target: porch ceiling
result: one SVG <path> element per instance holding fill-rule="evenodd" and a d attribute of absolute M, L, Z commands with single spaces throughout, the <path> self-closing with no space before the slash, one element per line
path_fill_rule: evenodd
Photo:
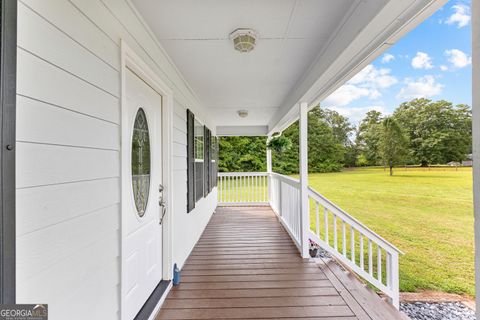
<path fill-rule="evenodd" d="M 387 40 L 400 30 L 407 30 L 406 26 L 415 26 L 445 1 L 411 0 L 241 0 L 131 0 L 136 7 L 195 93 L 203 106 L 207 108 L 214 123 L 223 135 L 255 132 L 264 134 L 281 129 L 295 119 L 294 105 L 302 99 L 313 104 L 354 75 L 353 71 L 371 61 L 390 44 Z M 259 35 L 256 48 L 251 53 L 243 54 L 234 50 L 229 35 L 236 28 L 253 28 Z M 249 110 L 247 118 L 240 118 L 236 112 L 241 109 Z M 351 59 L 340 60 L 348 50 Z M 351 48 L 354 41 L 359 39 L 357 47 Z"/>

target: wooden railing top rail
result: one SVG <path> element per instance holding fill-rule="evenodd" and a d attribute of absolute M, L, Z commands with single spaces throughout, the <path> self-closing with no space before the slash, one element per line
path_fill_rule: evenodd
<path fill-rule="evenodd" d="M 266 176 L 269 174 L 266 172 L 219 172 L 218 175 L 220 177 L 234 177 L 253 176 Z"/>
<path fill-rule="evenodd" d="M 288 184 L 292 185 L 293 186 L 297 187 L 300 185 L 300 181 L 297 179 L 284 175 L 277 173 L 272 172 L 272 173 L 269 174 L 273 177 L 276 177 Z"/>

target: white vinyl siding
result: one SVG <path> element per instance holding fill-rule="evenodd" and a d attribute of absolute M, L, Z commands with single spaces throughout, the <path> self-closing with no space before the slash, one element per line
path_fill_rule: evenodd
<path fill-rule="evenodd" d="M 173 180 L 174 200 L 173 235 L 173 260 L 181 268 L 208 223 L 212 213 L 215 209 L 217 202 L 217 189 L 215 188 L 205 197 L 196 202 L 195 207 L 190 213 L 187 213 L 187 162 L 186 158 L 187 140 L 186 107 L 182 106 L 180 102 L 175 101 L 173 128 L 174 128 L 173 160 Z"/>
<path fill-rule="evenodd" d="M 120 43 L 122 38 L 173 91 L 175 100 L 173 139 L 173 189 L 174 195 L 173 212 L 174 262 L 182 265 L 205 227 L 216 204 L 216 194 L 202 200 L 195 210 L 198 214 L 186 215 L 186 142 L 185 107 L 203 113 L 191 91 L 127 0 L 21 0 L 18 5 L 17 162 L 17 303 L 49 303 L 50 319 L 119 319 L 120 301 L 120 138 Z"/>

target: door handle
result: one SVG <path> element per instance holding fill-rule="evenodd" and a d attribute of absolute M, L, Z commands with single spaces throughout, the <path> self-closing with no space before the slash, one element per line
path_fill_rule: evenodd
<path fill-rule="evenodd" d="M 159 224 L 161 225 L 165 216 L 167 210 L 166 209 L 166 204 L 163 198 L 163 196 L 164 186 L 161 184 L 159 184 L 159 191 L 160 195 L 159 202 L 159 206 L 161 207 L 160 211 L 160 215 Z"/>
<path fill-rule="evenodd" d="M 162 200 L 164 199 L 160 199 L 159 204 L 160 208 L 161 206 L 160 213 L 160 217 L 159 224 L 161 225 L 165 216 L 167 210 L 165 201 Z"/>

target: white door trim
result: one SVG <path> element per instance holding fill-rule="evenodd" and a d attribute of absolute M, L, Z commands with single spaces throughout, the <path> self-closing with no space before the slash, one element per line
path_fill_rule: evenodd
<path fill-rule="evenodd" d="M 163 103 L 162 108 L 162 171 L 164 190 L 164 199 L 166 199 L 167 208 L 163 223 L 163 280 L 168 280 L 172 279 L 173 270 L 172 253 L 172 205 L 173 201 L 172 188 L 172 162 L 173 110 L 173 94 L 171 90 L 125 42 L 121 39 L 121 162 L 125 159 L 129 159 L 127 142 L 129 143 L 130 132 L 125 114 L 127 109 L 125 85 L 126 73 L 127 68 L 131 70 L 144 81 L 162 96 Z M 130 196 L 130 189 L 124 188 L 125 183 L 128 177 L 127 167 L 122 164 L 121 168 L 121 229 L 124 224 L 124 213 L 127 212 L 126 204 L 123 200 Z M 122 237 L 120 237 L 121 254 L 120 259 L 121 262 L 120 295 L 121 320 L 131 320 L 129 319 L 124 319 L 123 312 L 124 307 L 122 291 L 122 282 L 124 266 L 124 247 L 122 241 Z M 119 235 L 123 235 L 122 230 Z"/>

